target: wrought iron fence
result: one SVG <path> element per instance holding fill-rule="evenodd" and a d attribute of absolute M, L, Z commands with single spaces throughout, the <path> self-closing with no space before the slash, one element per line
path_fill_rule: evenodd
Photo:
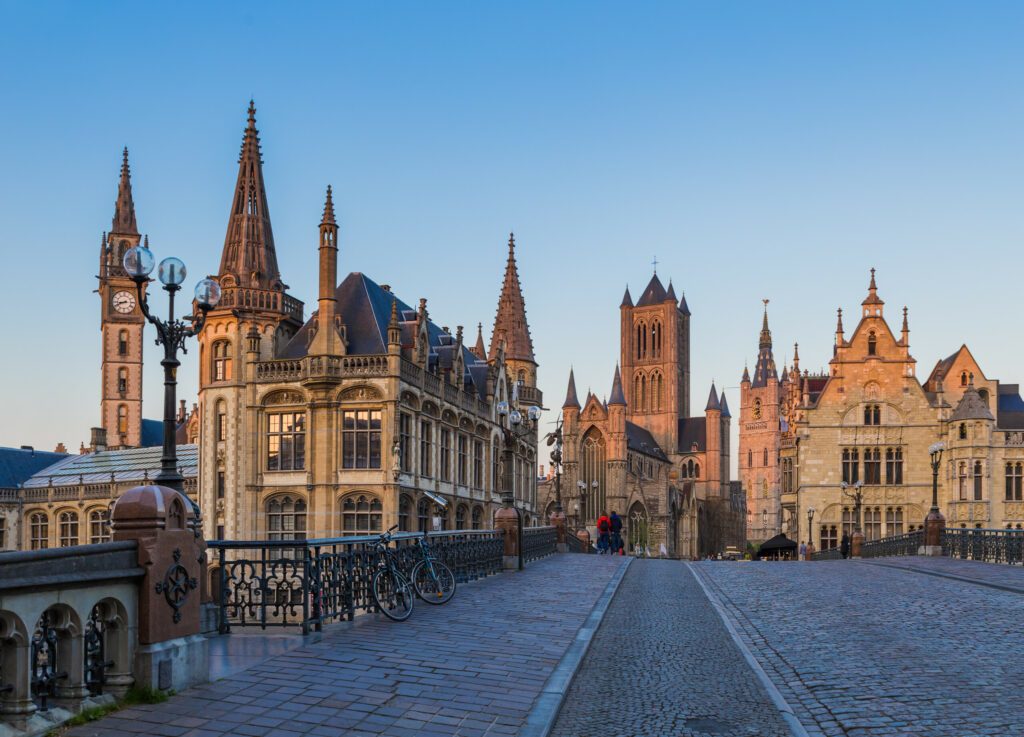
<path fill-rule="evenodd" d="M 1024 530 L 961 528 L 948 528 L 943 529 L 942 540 L 943 554 L 953 558 L 1016 565 L 1024 565 Z"/>
<path fill-rule="evenodd" d="M 304 633 L 320 629 L 325 622 L 352 619 L 358 611 L 373 611 L 375 607 L 371 591 L 372 576 L 382 564 L 375 546 L 377 535 L 321 539 L 277 541 L 210 541 L 207 546 L 215 552 L 218 567 L 214 579 L 215 598 L 220 608 L 219 630 L 225 634 L 234 626 L 282 627 L 299 626 Z M 429 543 L 435 557 L 450 567 L 459 582 L 463 582 L 500 572 L 502 565 L 503 542 L 499 530 L 431 533 Z M 408 572 L 422 556 L 416 542 L 422 533 L 398 533 L 393 537 L 400 566 Z"/>
<path fill-rule="evenodd" d="M 552 525 L 543 527 L 527 528 L 523 530 L 523 553 L 525 563 L 556 553 L 557 531 Z"/>
<path fill-rule="evenodd" d="M 575 534 L 567 533 L 566 540 L 569 552 L 574 553 L 584 553 L 584 554 L 592 552 L 592 547 L 578 538 Z"/>
<path fill-rule="evenodd" d="M 868 558 L 917 555 L 919 549 L 924 543 L 924 530 L 916 530 L 912 532 L 882 538 L 863 543 L 861 550 L 861 557 Z"/>
<path fill-rule="evenodd" d="M 838 560 L 842 559 L 841 551 L 837 548 L 833 548 L 816 552 L 811 557 L 812 560 Z"/>

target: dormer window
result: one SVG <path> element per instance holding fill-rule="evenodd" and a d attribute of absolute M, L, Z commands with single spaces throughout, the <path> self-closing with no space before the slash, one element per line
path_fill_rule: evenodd
<path fill-rule="evenodd" d="M 870 331 L 867 344 L 868 346 L 868 355 L 873 356 L 877 355 L 877 337 L 874 331 Z"/>

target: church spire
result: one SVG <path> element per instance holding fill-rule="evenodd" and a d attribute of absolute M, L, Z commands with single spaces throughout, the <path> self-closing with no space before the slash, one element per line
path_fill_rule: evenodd
<path fill-rule="evenodd" d="M 529 328 L 526 319 L 525 301 L 523 297 L 516 264 L 514 234 L 510 233 L 506 268 L 491 340 L 489 358 L 494 359 L 502 342 L 506 344 L 505 355 L 506 359 L 525 361 L 536 364 Z"/>
<path fill-rule="evenodd" d="M 132 194 L 130 171 L 127 146 L 123 150 L 123 156 L 114 215 L 112 221 L 111 234 L 139 236 Z"/>
<path fill-rule="evenodd" d="M 478 360 L 487 361 L 487 355 L 483 337 L 482 334 L 482 323 L 478 323 L 478 335 L 474 346 L 471 350 L 471 352 Z"/>
<path fill-rule="evenodd" d="M 773 354 L 771 333 L 769 328 L 767 311 L 768 299 L 763 299 L 764 307 L 763 321 L 759 339 L 759 351 L 757 360 L 755 364 L 754 375 L 752 384 L 754 388 L 767 386 L 770 379 L 778 380 Z"/>
<path fill-rule="evenodd" d="M 219 272 L 219 276 L 232 275 L 239 285 L 267 289 L 283 289 L 280 278 L 263 176 L 259 136 L 256 126 L 254 102 L 250 100 L 247 125 L 244 131 L 239 160 L 239 170 L 227 229 Z"/>
<path fill-rule="evenodd" d="M 620 370 L 618 364 L 616 367 L 613 379 L 613 384 L 611 392 L 611 396 L 608 403 L 610 405 L 616 405 L 625 406 L 626 402 L 623 390 Z"/>
<path fill-rule="evenodd" d="M 580 405 L 578 401 L 573 369 L 571 366 L 566 398 L 563 404 L 563 409 L 568 408 L 580 409 Z"/>

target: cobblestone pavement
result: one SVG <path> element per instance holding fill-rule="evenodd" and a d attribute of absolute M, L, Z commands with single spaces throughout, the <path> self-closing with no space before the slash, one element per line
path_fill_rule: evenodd
<path fill-rule="evenodd" d="M 789 737 L 790 732 L 685 564 L 677 561 L 636 560 L 627 572 L 569 690 L 551 737 L 605 737 L 650 735 L 654 737 L 720 735 L 760 737 Z"/>
<path fill-rule="evenodd" d="M 1024 604 L 1023 595 L 866 562 L 839 561 L 816 563 L 700 563 L 690 565 L 722 601 L 740 634 L 811 735 L 866 737 L 895 735 L 919 737 L 1018 737 L 1024 734 L 1024 661 L 1021 657 L 1020 623 Z M 976 577 L 1017 579 L 1016 569 L 971 562 Z M 951 561 L 963 576 L 971 577 L 960 561 Z M 947 564 L 922 563 L 940 570 Z"/>
<path fill-rule="evenodd" d="M 1024 594 L 1024 566 L 980 563 L 974 561 L 939 557 L 905 556 L 867 559 L 862 562 L 893 567 L 905 568 L 935 575 L 951 576 L 968 579 L 980 583 L 1017 590 Z"/>
<path fill-rule="evenodd" d="M 453 601 L 439 608 L 419 604 L 410 619 L 401 624 L 370 616 L 359 618 L 355 624 L 328 627 L 321 642 L 302 646 L 218 682 L 192 688 L 160 705 L 130 707 L 92 724 L 72 729 L 73 737 L 124 737 L 128 735 L 156 735 L 170 737 L 300 737 L 369 737 L 382 734 L 391 737 L 486 737 L 517 734 L 546 680 L 624 559 L 589 555 L 560 555 L 530 564 L 523 572 L 496 576 L 460 587 Z"/>

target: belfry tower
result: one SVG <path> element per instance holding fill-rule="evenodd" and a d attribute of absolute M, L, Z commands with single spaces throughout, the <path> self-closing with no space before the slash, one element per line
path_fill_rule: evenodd
<path fill-rule="evenodd" d="M 123 157 L 115 209 L 110 232 L 104 235 L 101 245 L 98 292 L 101 298 L 102 360 L 101 371 L 101 425 L 106 432 L 106 444 L 111 447 L 139 447 L 142 441 L 142 343 L 145 320 L 137 303 L 137 288 L 123 268 L 122 261 L 125 251 L 140 244 L 132 193 L 128 153 L 125 147 Z"/>
<path fill-rule="evenodd" d="M 510 234 L 508 245 L 508 257 L 487 360 L 494 360 L 504 340 L 505 346 L 505 359 L 510 379 L 519 382 L 526 388 L 535 389 L 537 385 L 537 367 L 529 328 L 526 317 L 526 311 L 516 263 L 514 234 Z"/>

